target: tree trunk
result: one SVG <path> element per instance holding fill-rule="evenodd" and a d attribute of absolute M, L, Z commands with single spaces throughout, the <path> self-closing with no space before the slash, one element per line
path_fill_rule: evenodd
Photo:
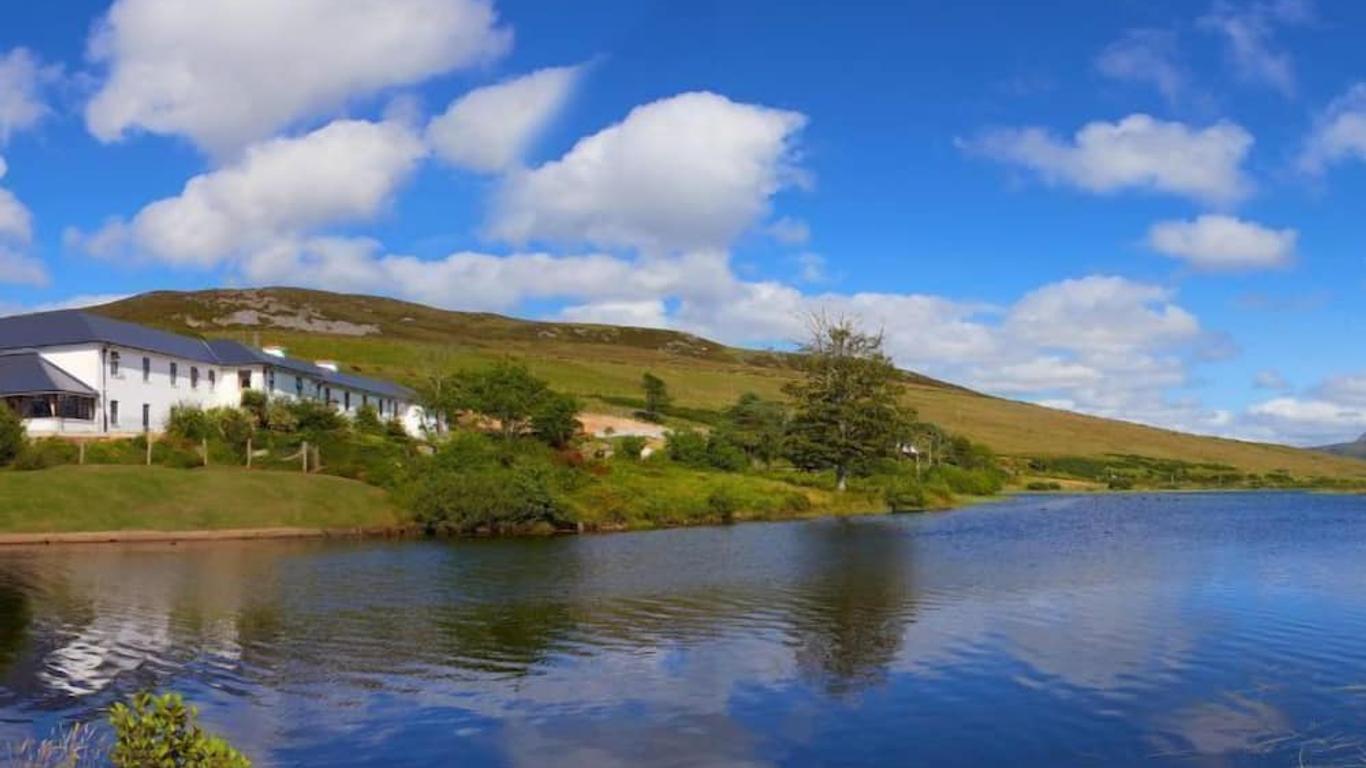
<path fill-rule="evenodd" d="M 845 467 L 841 466 L 836 468 L 837 491 L 842 492 L 846 491 L 847 487 L 847 471 Z"/>

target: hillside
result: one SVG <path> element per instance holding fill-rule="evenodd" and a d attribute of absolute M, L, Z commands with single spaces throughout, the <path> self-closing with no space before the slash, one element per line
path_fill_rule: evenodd
<path fill-rule="evenodd" d="M 1366 435 L 1364 435 L 1352 442 L 1318 447 L 1313 450 L 1336 455 L 1361 459 L 1366 459 Z"/>
<path fill-rule="evenodd" d="M 355 372 L 412 382 L 426 370 L 483 364 L 505 354 L 524 358 L 535 372 L 607 413 L 629 411 L 639 394 L 640 373 L 649 369 L 667 381 L 679 406 L 714 410 L 730 403 L 747 390 L 775 398 L 793 374 L 789 357 L 780 353 L 737 349 L 687 334 L 664 330 L 530 321 L 483 313 L 452 312 L 384 298 L 279 288 L 148 293 L 97 308 L 99 313 L 179 332 L 236 339 L 255 344 L 280 344 L 300 357 L 336 359 Z M 1250 473 L 1283 470 L 1302 476 L 1366 478 L 1366 461 L 1286 447 L 1197 436 L 1056 410 L 985 395 L 908 372 L 908 400 L 925 419 L 989 445 L 1002 454 L 1024 457 L 1135 454 L 1154 458 L 1229 465 Z"/>

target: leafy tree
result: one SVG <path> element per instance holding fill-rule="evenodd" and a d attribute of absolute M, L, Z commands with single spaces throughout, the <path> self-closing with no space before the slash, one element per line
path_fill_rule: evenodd
<path fill-rule="evenodd" d="M 131 704 L 117 703 L 111 708 L 109 718 L 117 737 L 109 758 L 116 768 L 250 768 L 250 761 L 221 738 L 204 732 L 197 723 L 197 710 L 186 705 L 178 694 L 153 695 L 140 692 L 132 698 Z"/>
<path fill-rule="evenodd" d="M 754 393 L 744 393 L 734 405 L 725 412 L 725 420 L 722 431 L 732 444 L 742 450 L 750 462 L 768 465 L 781 456 L 787 428 L 787 412 L 781 403 L 764 400 Z"/>
<path fill-rule="evenodd" d="M 665 449 L 667 455 L 672 461 L 689 466 L 702 467 L 709 465 L 707 454 L 707 437 L 694 429 L 679 429 L 667 432 Z"/>
<path fill-rule="evenodd" d="M 649 372 L 645 372 L 642 377 L 641 384 L 644 395 L 645 405 L 642 415 L 649 420 L 658 422 L 662 420 L 664 410 L 668 408 L 672 402 L 672 398 L 669 393 L 666 382 L 662 379 Z"/>
<path fill-rule="evenodd" d="M 499 433 L 508 441 L 528 430 L 534 410 L 549 391 L 547 384 L 531 374 L 525 364 L 506 358 L 488 369 L 477 371 L 462 371 L 457 376 L 457 386 L 449 393 L 449 402 L 464 410 L 471 410 L 497 421 Z"/>
<path fill-rule="evenodd" d="M 22 421 L 14 410 L 4 403 L 0 401 L 0 465 L 5 465 L 15 460 L 24 449 L 27 444 L 26 431 Z"/>
<path fill-rule="evenodd" d="M 852 320 L 814 316 L 810 323 L 810 339 L 802 346 L 799 361 L 802 377 L 784 388 L 796 405 L 787 440 L 787 454 L 794 464 L 805 470 L 834 470 L 838 490 L 845 490 L 850 473 L 863 471 L 876 459 L 894 457 L 913 415 L 899 403 L 903 390 L 901 376 L 883 350 L 883 336 L 865 332 Z"/>
<path fill-rule="evenodd" d="M 577 399 L 569 395 L 546 391 L 534 405 L 531 415 L 531 425 L 533 433 L 540 439 L 554 447 L 561 448 L 567 446 L 582 429 L 583 425 L 577 417 L 580 410 L 580 404 Z"/>
<path fill-rule="evenodd" d="M 169 412 L 166 430 L 170 435 L 193 441 L 198 441 L 208 438 L 215 430 L 213 420 L 203 408 L 195 404 L 182 403 L 172 406 Z"/>

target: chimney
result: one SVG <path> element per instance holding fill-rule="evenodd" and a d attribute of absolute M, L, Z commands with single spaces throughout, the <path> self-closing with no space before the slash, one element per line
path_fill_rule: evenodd
<path fill-rule="evenodd" d="M 329 360 L 318 360 L 314 363 L 319 367 L 335 373 L 339 371 L 338 365 L 335 361 Z"/>
<path fill-rule="evenodd" d="M 264 354 L 278 358 L 282 358 L 286 356 L 286 349 L 280 346 L 267 346 L 260 349 Z"/>

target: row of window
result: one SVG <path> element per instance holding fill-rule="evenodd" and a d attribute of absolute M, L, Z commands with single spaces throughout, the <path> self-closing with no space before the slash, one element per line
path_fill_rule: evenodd
<path fill-rule="evenodd" d="M 108 358 L 109 373 L 112 378 L 119 378 L 121 369 L 121 354 L 116 351 L 110 351 Z M 142 378 L 144 382 L 150 382 L 152 364 L 150 357 L 142 357 Z M 179 378 L 179 364 L 172 360 L 169 364 L 169 377 L 171 386 L 176 386 Z M 189 373 L 190 385 L 193 389 L 198 387 L 200 378 L 200 369 L 196 366 L 191 366 Z M 208 369 L 207 374 L 209 389 L 214 389 L 216 385 L 216 373 L 215 369 Z"/>

